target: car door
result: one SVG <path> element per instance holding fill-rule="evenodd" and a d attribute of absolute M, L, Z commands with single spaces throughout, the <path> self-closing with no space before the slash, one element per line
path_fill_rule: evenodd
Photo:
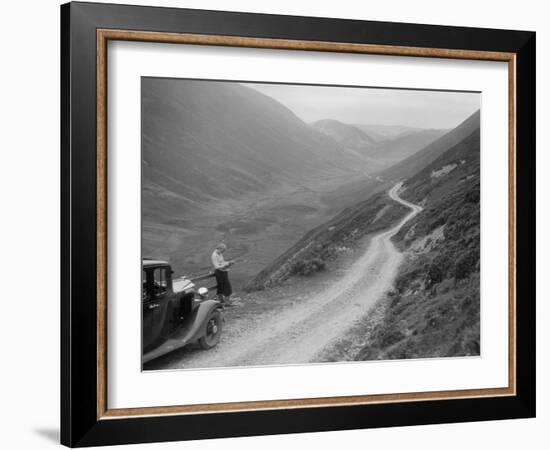
<path fill-rule="evenodd" d="M 160 344 L 166 337 L 165 335 L 170 331 L 170 322 L 168 313 L 170 304 L 170 298 L 172 297 L 171 282 L 171 270 L 168 266 L 155 267 L 153 272 L 154 290 L 151 302 L 149 306 L 153 313 L 151 336 L 153 342 Z"/>
<path fill-rule="evenodd" d="M 153 328 L 155 312 L 157 308 L 154 293 L 154 269 L 150 268 L 148 269 L 144 269 L 142 273 L 142 344 L 144 349 L 150 347 L 153 342 Z"/>

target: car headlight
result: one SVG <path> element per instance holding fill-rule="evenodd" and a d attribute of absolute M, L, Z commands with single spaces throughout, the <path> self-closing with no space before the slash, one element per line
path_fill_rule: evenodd
<path fill-rule="evenodd" d="M 206 298 L 206 297 L 208 293 L 208 289 L 205 287 L 200 287 L 197 292 L 200 298 L 202 299 Z"/>

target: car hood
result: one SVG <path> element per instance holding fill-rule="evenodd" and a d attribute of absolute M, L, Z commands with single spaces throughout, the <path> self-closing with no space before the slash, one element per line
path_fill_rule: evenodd
<path fill-rule="evenodd" d="M 181 292 L 190 289 L 194 289 L 195 285 L 192 281 L 185 277 L 181 277 L 181 278 L 173 280 L 173 288 L 174 292 Z"/>

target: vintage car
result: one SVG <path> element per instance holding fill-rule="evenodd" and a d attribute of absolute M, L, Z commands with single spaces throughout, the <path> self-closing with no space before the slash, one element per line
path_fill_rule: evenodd
<path fill-rule="evenodd" d="M 208 289 L 204 287 L 196 289 L 195 280 L 184 277 L 172 280 L 173 272 L 169 263 L 164 261 L 144 259 L 142 269 L 142 339 L 143 363 L 147 362 L 186 345 L 197 342 L 204 349 L 210 349 L 218 344 L 223 328 L 223 306 L 216 300 L 208 299 Z M 206 279 L 211 276 L 208 274 L 198 279 Z"/>

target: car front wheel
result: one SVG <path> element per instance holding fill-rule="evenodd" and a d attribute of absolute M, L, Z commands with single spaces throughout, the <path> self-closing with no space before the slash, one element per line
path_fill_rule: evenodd
<path fill-rule="evenodd" d="M 199 339 L 199 344 L 201 348 L 206 350 L 215 347 L 218 343 L 220 339 L 223 326 L 223 322 L 221 314 L 219 311 L 212 312 L 207 321 L 206 326 L 205 335 Z"/>

